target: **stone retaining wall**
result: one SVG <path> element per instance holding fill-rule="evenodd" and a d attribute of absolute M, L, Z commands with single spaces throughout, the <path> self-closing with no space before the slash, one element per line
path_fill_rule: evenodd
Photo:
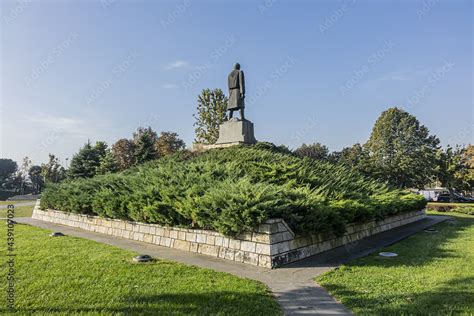
<path fill-rule="evenodd" d="M 321 234 L 306 236 L 296 236 L 283 219 L 272 219 L 259 226 L 255 231 L 244 233 L 234 238 L 230 238 L 213 231 L 172 227 L 166 227 L 158 225 L 133 222 L 69 213 L 53 210 L 41 210 L 38 201 L 34 209 L 32 218 L 96 232 L 158 245 L 178 249 L 269 268 L 273 268 L 344 245 L 381 232 L 419 220 L 426 216 L 424 211 L 416 211 L 390 217 L 382 221 L 373 221 L 362 224 L 353 224 L 348 226 L 346 234 L 341 237 L 335 237 L 330 234 Z"/>

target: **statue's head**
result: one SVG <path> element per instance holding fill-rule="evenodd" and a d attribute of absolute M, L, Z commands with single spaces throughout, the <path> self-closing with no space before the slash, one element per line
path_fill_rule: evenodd
<path fill-rule="evenodd" d="M 236 63 L 234 67 L 234 69 L 239 70 L 240 70 L 240 64 L 238 63 Z"/>

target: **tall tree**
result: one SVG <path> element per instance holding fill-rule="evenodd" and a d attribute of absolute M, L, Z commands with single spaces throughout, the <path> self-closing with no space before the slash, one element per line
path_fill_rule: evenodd
<path fill-rule="evenodd" d="M 156 147 L 159 157 L 163 157 L 174 153 L 185 148 L 185 142 L 179 138 L 179 134 L 172 132 L 161 132 L 156 142 Z"/>
<path fill-rule="evenodd" d="M 326 160 L 328 159 L 329 151 L 327 146 L 323 145 L 320 143 L 315 143 L 307 145 L 304 142 L 300 147 L 295 150 L 294 153 L 302 157 L 307 157 L 319 160 Z"/>
<path fill-rule="evenodd" d="M 459 191 L 470 188 L 468 176 L 469 174 L 469 158 L 466 154 L 466 149 L 459 146 L 452 147 L 448 145 L 445 150 L 440 149 L 438 152 L 437 177 L 443 187 L 447 188 L 452 195 L 455 191 Z"/>
<path fill-rule="evenodd" d="M 29 177 L 31 181 L 32 185 L 33 193 L 36 194 L 40 193 L 42 189 L 44 186 L 44 180 L 41 174 L 42 170 L 41 166 L 35 165 L 34 165 L 30 167 L 29 172 Z"/>
<path fill-rule="evenodd" d="M 14 176 L 17 171 L 18 166 L 16 162 L 11 159 L 0 159 L 0 187 L 5 187 L 9 179 L 10 179 Z"/>
<path fill-rule="evenodd" d="M 106 150 L 106 151 L 105 155 L 100 159 L 99 167 L 98 165 L 96 172 L 98 174 L 105 174 L 112 173 L 118 171 L 118 168 L 117 163 L 113 154 L 111 150 Z"/>
<path fill-rule="evenodd" d="M 29 177 L 29 171 L 32 163 L 30 159 L 28 157 L 24 157 L 22 161 L 22 163 L 18 172 L 19 172 L 19 176 L 21 180 L 20 189 L 20 194 L 25 194 L 25 191 L 28 185 Z"/>
<path fill-rule="evenodd" d="M 466 177 L 467 179 L 468 184 L 471 190 L 474 188 L 474 146 L 470 144 L 469 144 L 466 149 L 465 154 L 467 162 L 468 168 L 468 173 Z"/>
<path fill-rule="evenodd" d="M 92 177 L 97 174 L 97 170 L 100 165 L 101 160 L 106 155 L 107 147 L 106 143 L 99 141 L 93 147 L 89 142 L 84 145 L 73 157 L 68 171 L 68 175 L 72 178 L 88 178 Z"/>
<path fill-rule="evenodd" d="M 135 150 L 135 145 L 133 141 L 128 139 L 119 139 L 112 147 L 112 154 L 117 165 L 118 170 L 125 170 L 131 167 L 135 164 L 135 158 L 134 154 Z"/>
<path fill-rule="evenodd" d="M 158 139 L 157 133 L 150 127 L 147 128 L 139 127 L 133 135 L 134 151 L 135 164 L 140 164 L 148 161 L 153 160 L 158 158 L 158 153 L 156 149 L 155 145 Z"/>
<path fill-rule="evenodd" d="M 52 154 L 49 154 L 49 159 L 47 163 L 41 165 L 41 175 L 46 183 L 57 183 L 65 179 L 66 177 L 66 171 L 61 164 L 56 156 Z"/>
<path fill-rule="evenodd" d="M 370 171 L 367 165 L 368 158 L 368 154 L 364 147 L 358 143 L 357 143 L 352 146 L 344 148 L 338 152 L 334 152 L 330 154 L 329 160 L 333 162 L 342 164 L 352 169 L 356 170 L 365 175 L 370 175 Z"/>
<path fill-rule="evenodd" d="M 204 89 L 198 97 L 197 113 L 192 115 L 196 120 L 194 124 L 195 130 L 195 143 L 213 144 L 217 141 L 219 134 L 219 125 L 224 122 L 227 118 L 226 112 L 228 99 L 221 89 Z"/>
<path fill-rule="evenodd" d="M 438 138 L 429 134 L 429 130 L 424 126 L 419 123 L 415 116 L 411 115 L 403 110 L 395 107 L 384 111 L 377 120 L 372 130 L 371 136 L 365 146 L 369 156 L 368 162 L 374 176 L 380 180 L 387 181 L 393 185 L 402 188 L 423 188 L 425 184 L 429 183 L 435 174 L 436 158 L 439 142 Z"/>

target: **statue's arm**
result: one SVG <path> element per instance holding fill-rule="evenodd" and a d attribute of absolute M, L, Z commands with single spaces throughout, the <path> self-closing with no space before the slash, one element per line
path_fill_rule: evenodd
<path fill-rule="evenodd" d="M 245 95 L 245 83 L 244 72 L 242 71 L 241 70 L 239 78 L 240 92 L 243 95 Z"/>

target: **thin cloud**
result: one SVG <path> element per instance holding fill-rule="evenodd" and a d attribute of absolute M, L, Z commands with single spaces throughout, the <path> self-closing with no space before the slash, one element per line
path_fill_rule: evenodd
<path fill-rule="evenodd" d="M 183 60 L 176 60 L 166 65 L 165 68 L 167 70 L 171 70 L 176 69 L 183 68 L 188 66 L 188 62 Z"/>

